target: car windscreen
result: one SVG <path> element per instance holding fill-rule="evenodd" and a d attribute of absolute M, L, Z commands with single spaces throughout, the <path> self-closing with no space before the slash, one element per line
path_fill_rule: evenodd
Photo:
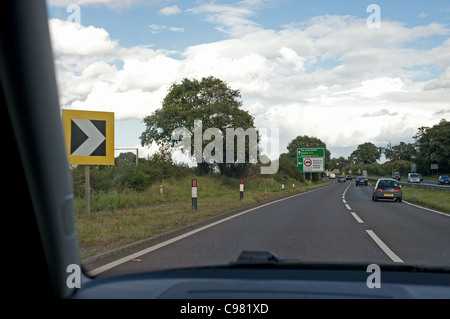
<path fill-rule="evenodd" d="M 406 264 L 449 266 L 450 246 L 448 192 L 436 191 L 438 174 L 450 174 L 448 115 L 450 60 L 449 4 L 445 1 L 381 1 L 371 4 L 355 1 L 183 1 L 103 0 L 75 1 L 47 0 L 48 22 L 52 43 L 68 164 L 73 182 L 75 211 L 81 259 L 88 274 L 97 276 L 198 266 L 227 265 L 246 250 L 268 250 L 281 258 L 301 260 L 307 263 L 349 264 L 396 263 L 371 237 L 370 229 Z M 385 198 L 375 201 L 372 190 L 378 179 L 391 179 L 378 184 L 383 188 L 401 188 L 403 199 L 395 203 Z M 432 185 L 405 179 L 410 172 L 420 172 Z M 393 180 L 393 172 L 405 177 L 404 182 Z M 342 183 L 346 175 L 358 176 L 358 183 L 350 178 Z"/>

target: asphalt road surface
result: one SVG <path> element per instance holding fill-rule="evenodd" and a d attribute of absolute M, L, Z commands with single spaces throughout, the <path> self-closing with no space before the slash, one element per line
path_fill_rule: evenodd
<path fill-rule="evenodd" d="M 268 250 L 280 258 L 297 259 L 304 262 L 335 263 L 385 264 L 389 263 L 423 265 L 450 265 L 450 216 L 411 205 L 404 201 L 400 203 L 391 200 L 372 202 L 371 197 L 372 186 L 355 186 L 355 181 L 347 181 L 275 202 L 230 218 L 226 218 L 212 226 L 155 247 L 149 247 L 146 251 L 125 257 L 116 262 L 94 270 L 96 277 L 174 268 L 227 264 L 236 260 L 243 250 Z"/>

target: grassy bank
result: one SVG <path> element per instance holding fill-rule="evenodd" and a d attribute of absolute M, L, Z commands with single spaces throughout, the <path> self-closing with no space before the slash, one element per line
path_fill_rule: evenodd
<path fill-rule="evenodd" d="M 224 212 L 254 204 L 266 200 L 264 193 L 266 186 L 269 199 L 279 198 L 288 195 L 306 191 L 329 184 L 332 182 L 302 183 L 295 181 L 295 190 L 292 186 L 292 181 L 286 181 L 285 190 L 281 190 L 281 182 L 275 178 L 263 177 L 245 180 L 243 201 L 239 199 L 239 179 L 216 176 L 196 177 L 198 184 L 198 209 L 193 211 L 191 205 L 191 176 L 179 180 L 171 179 L 163 181 L 163 195 L 160 194 L 160 185 L 154 185 L 143 191 L 126 190 L 119 193 L 114 191 L 106 192 L 94 192 L 91 196 L 91 212 L 89 216 L 85 215 L 84 198 L 75 198 L 78 234 L 82 259 L 103 251 L 121 246 L 191 224 L 220 214 Z"/>

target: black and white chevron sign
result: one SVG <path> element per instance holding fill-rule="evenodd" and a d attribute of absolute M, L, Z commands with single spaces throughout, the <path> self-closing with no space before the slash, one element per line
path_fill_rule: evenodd
<path fill-rule="evenodd" d="M 71 139 L 70 152 L 72 156 L 106 156 L 106 120 L 71 119 Z"/>

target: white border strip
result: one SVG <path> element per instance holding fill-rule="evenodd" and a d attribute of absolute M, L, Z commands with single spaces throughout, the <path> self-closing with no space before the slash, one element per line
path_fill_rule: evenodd
<path fill-rule="evenodd" d="M 395 262 L 399 262 L 403 263 L 403 260 L 398 257 L 379 237 L 371 230 L 366 230 L 366 231 L 377 244 L 391 259 L 391 260 Z"/>
<path fill-rule="evenodd" d="M 432 212 L 449 217 L 450 217 L 450 214 L 449 214 L 442 212 L 431 209 L 426 207 L 420 206 L 416 204 L 411 203 L 407 201 L 403 200 L 403 202 L 407 204 L 415 207 L 418 208 L 426 210 Z"/>

